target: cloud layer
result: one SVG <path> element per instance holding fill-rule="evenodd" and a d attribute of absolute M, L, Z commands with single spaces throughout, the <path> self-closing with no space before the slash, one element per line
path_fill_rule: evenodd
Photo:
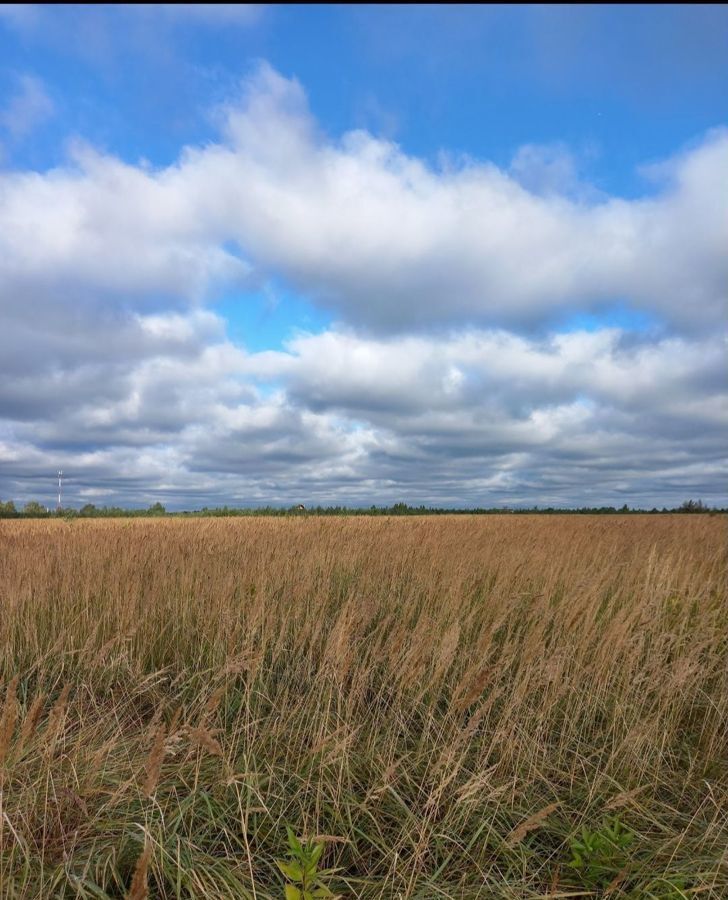
<path fill-rule="evenodd" d="M 214 111 L 221 130 L 218 143 L 182 149 L 175 164 L 162 169 L 128 163 L 76 141 L 64 166 L 47 172 L 0 170 L 0 496 L 44 496 L 58 466 L 71 474 L 76 498 L 140 502 L 159 497 L 179 506 L 216 502 L 426 502 L 469 505 L 492 503 L 674 503 L 694 495 L 719 503 L 726 494 L 726 286 L 728 282 L 728 190 L 722 177 L 728 146 L 728 131 L 716 130 L 666 161 L 646 167 L 646 196 L 629 200 L 604 195 L 580 179 L 566 147 L 521 147 L 507 171 L 480 160 L 444 157 L 436 167 L 365 131 L 326 136 L 311 115 L 302 86 L 263 64 L 234 101 Z M 218 299 L 234 296 L 244 305 L 272 278 L 329 312 L 335 324 L 322 333 L 293 336 L 283 349 L 252 353 L 227 337 L 226 322 L 211 309 Z M 617 307 L 652 325 L 635 329 L 609 318 Z M 563 323 L 591 314 L 589 329 Z"/>

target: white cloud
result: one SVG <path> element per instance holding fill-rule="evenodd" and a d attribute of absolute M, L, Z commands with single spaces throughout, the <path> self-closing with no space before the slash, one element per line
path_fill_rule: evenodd
<path fill-rule="evenodd" d="M 288 502 L 300 496 L 310 502 L 387 502 L 404 497 L 416 502 L 489 504 L 524 497 L 539 503 L 607 502 L 680 503 L 686 491 L 714 501 L 723 497 L 728 398 L 723 369 L 726 347 L 723 338 L 667 339 L 651 344 L 631 345 L 618 330 L 552 336 L 539 341 L 500 331 L 470 331 L 433 337 L 371 338 L 335 331 L 295 338 L 284 351 L 249 354 L 229 342 L 199 313 L 190 318 L 149 316 L 140 327 L 152 342 L 135 360 L 84 361 L 3 379 L 0 410 L 6 422 L 0 472 L 5 496 L 18 484 L 28 496 L 39 478 L 61 466 L 80 490 L 118 490 L 142 503 L 155 494 L 191 505 L 209 502 Z"/>
<path fill-rule="evenodd" d="M 250 274 L 250 265 L 223 247 L 224 238 L 209 220 L 201 220 L 194 185 L 180 185 L 175 170 L 155 174 L 94 153 L 90 148 L 78 147 L 74 150 L 75 166 L 46 173 L 12 172 L 0 173 L 0 222 L 4 228 L 0 241 L 0 304 L 10 303 L 21 292 L 56 302 L 63 292 L 97 298 L 100 291 L 118 297 L 124 305 L 162 297 L 167 304 L 183 304 L 200 299 L 218 284 L 243 283 Z"/>
<path fill-rule="evenodd" d="M 533 146 L 517 154 L 510 172 L 477 160 L 435 168 L 362 130 L 328 138 L 311 116 L 302 86 L 263 65 L 238 102 L 218 111 L 223 135 L 218 144 L 185 149 L 170 167 L 135 166 L 76 144 L 67 165 L 47 172 L 0 172 L 0 493 L 26 498 L 58 467 L 75 474 L 78 497 L 117 490 L 131 503 L 157 496 L 201 502 L 390 502 L 397 499 L 440 503 L 541 502 L 679 502 L 689 495 L 723 498 L 728 418 L 725 375 L 726 193 L 721 178 L 728 134 L 717 130 L 661 167 L 656 192 L 645 199 L 586 198 L 573 164 Z M 224 321 L 204 307 L 234 284 L 241 296 L 273 274 L 333 311 L 340 324 L 320 334 L 299 334 L 281 351 L 249 353 L 226 338 Z M 594 311 L 616 300 L 664 319 L 670 327 L 635 335 L 616 328 L 555 333 L 547 322 L 570 311 Z"/>
<path fill-rule="evenodd" d="M 607 198 L 581 177 L 580 170 L 581 161 L 577 157 L 565 144 L 557 142 L 550 144 L 525 144 L 518 149 L 510 164 L 508 172 L 520 185 L 530 192 L 539 196 L 564 196 L 576 200 L 596 202 Z"/>
<path fill-rule="evenodd" d="M 299 337 L 289 342 L 288 353 L 268 354 L 263 369 L 267 378 L 277 374 L 286 380 L 293 395 L 321 408 L 364 409 L 372 415 L 396 413 L 397 419 L 424 411 L 484 408 L 499 401 L 512 408 L 548 406 L 587 396 L 599 404 L 624 409 L 648 410 L 654 415 L 677 404 L 727 393 L 724 365 L 728 344 L 722 335 L 699 339 L 664 338 L 656 342 L 628 343 L 619 329 L 556 334 L 538 341 L 503 331 L 470 331 L 435 337 L 363 338 L 352 332 L 329 332 Z M 247 363 L 248 371 L 254 371 L 255 355 Z"/>
<path fill-rule="evenodd" d="M 41 79 L 26 73 L 17 76 L 17 91 L 5 104 L 0 110 L 0 127 L 4 128 L 15 141 L 19 140 L 28 136 L 41 124 L 53 115 L 55 111 L 54 103 L 48 94 Z"/>
<path fill-rule="evenodd" d="M 5 174 L 0 182 L 0 239 L 6 284 L 87 285 L 95 289 L 200 299 L 222 281 L 247 278 L 251 266 L 263 273 L 275 271 L 344 320 L 378 330 L 471 323 L 520 326 L 551 320 L 567 310 L 599 310 L 618 300 L 662 317 L 682 329 L 712 328 L 724 320 L 728 269 L 728 192 L 722 176 L 728 133 L 718 130 L 672 163 L 671 179 L 657 195 L 638 200 L 611 198 L 595 203 L 578 202 L 558 193 L 534 194 L 491 163 L 473 163 L 438 171 L 392 144 L 359 130 L 334 141 L 321 134 L 309 112 L 301 86 L 264 65 L 247 87 L 242 102 L 224 110 L 225 143 L 184 151 L 175 165 L 157 171 L 134 167 L 87 149 L 77 150 L 73 166 L 44 174 Z"/>

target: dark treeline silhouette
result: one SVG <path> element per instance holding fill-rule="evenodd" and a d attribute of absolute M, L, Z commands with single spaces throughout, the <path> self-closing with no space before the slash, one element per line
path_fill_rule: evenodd
<path fill-rule="evenodd" d="M 78 509 L 72 508 L 48 509 L 36 501 L 27 502 L 22 509 L 18 509 L 13 501 L 0 502 L 0 518 L 126 518 L 156 516 L 195 517 L 276 516 L 389 516 L 444 515 L 566 514 L 589 515 L 691 513 L 716 514 L 728 512 L 726 508 L 712 508 L 700 501 L 691 499 L 674 508 L 651 509 L 631 508 L 626 504 L 619 508 L 612 506 L 570 508 L 554 507 L 541 507 L 443 508 L 429 507 L 424 505 L 413 506 L 400 502 L 388 507 L 371 506 L 366 508 L 339 506 L 328 506 L 304 507 L 300 504 L 292 507 L 204 507 L 198 510 L 169 512 L 159 501 L 147 508 L 132 509 L 113 506 L 98 507 L 93 504 L 87 504 Z"/>

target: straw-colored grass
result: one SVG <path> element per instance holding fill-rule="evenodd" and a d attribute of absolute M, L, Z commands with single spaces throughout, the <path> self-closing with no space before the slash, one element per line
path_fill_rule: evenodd
<path fill-rule="evenodd" d="M 673 515 L 612 517 L 538 516 L 0 522 L 0 897 L 5 898 L 113 897 L 282 898 L 284 881 L 274 861 L 286 855 L 286 822 L 301 836 L 328 835 L 323 863 L 341 870 L 327 882 L 341 896 L 369 898 L 551 898 L 573 896 L 728 898 L 728 607 L 725 518 Z M 595 886 L 568 861 L 582 826 L 596 831 L 615 815 L 635 837 L 617 862 L 611 886 Z"/>

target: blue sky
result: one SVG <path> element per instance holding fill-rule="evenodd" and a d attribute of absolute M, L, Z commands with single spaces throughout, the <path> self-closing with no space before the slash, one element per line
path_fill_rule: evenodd
<path fill-rule="evenodd" d="M 621 502 L 662 506 L 693 496 L 725 503 L 726 161 L 728 114 L 728 11 L 722 6 L 98 6 L 5 6 L 0 9 L 0 308 L 4 325 L 0 339 L 0 498 L 46 500 L 48 473 L 62 466 L 69 474 L 69 502 L 145 503 L 159 498 L 178 508 L 206 503 L 421 502 L 447 505 Z"/>
<path fill-rule="evenodd" d="M 143 158 L 158 166 L 174 162 L 182 145 L 215 139 L 210 109 L 227 98 L 262 58 L 287 77 L 296 76 L 305 87 L 315 119 L 334 135 L 360 126 L 396 140 L 407 152 L 435 160 L 440 152 L 470 154 L 505 166 L 521 144 L 567 143 L 603 189 L 633 196 L 648 188 L 635 170 L 648 160 L 661 158 L 725 120 L 728 108 L 727 13 L 716 5 L 397 7 L 300 5 L 260 7 L 248 13 L 178 14 L 147 8 L 65 6 L 6 15 L 0 39 L 3 63 L 1 87 L 6 96 L 15 92 L 17 75 L 29 72 L 42 79 L 57 111 L 37 126 L 32 141 L 11 147 L 13 161 L 45 167 L 63 159 L 64 142 L 74 133 L 133 162 Z"/>

